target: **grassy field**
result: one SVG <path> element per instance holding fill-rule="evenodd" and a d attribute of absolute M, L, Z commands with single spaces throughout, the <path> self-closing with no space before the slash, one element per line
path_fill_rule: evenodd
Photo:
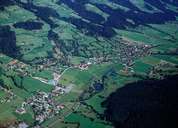
<path fill-rule="evenodd" d="M 25 77 L 23 81 L 23 85 L 25 89 L 26 89 L 30 92 L 34 92 L 40 90 L 45 92 L 49 92 L 52 88 L 52 86 L 50 85 L 45 84 L 41 82 L 38 80 L 36 80 L 30 77 Z"/>
<path fill-rule="evenodd" d="M 54 73 L 52 71 L 48 70 L 43 70 L 45 71 L 40 71 L 35 73 L 34 75 L 35 77 L 39 77 L 43 78 L 48 79 L 48 80 L 53 79 L 52 73 Z"/>
<path fill-rule="evenodd" d="M 76 122 L 77 121 L 78 122 L 79 120 L 80 126 L 82 128 L 110 128 L 110 126 L 107 126 L 103 124 L 95 122 L 96 121 L 91 121 L 91 120 L 80 115 L 72 113 L 69 117 L 66 118 L 66 121 L 69 122 Z"/>

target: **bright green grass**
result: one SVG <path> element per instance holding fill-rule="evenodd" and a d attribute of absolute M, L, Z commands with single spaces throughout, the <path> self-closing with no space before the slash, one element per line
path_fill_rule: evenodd
<path fill-rule="evenodd" d="M 34 75 L 37 77 L 39 77 L 43 78 L 48 79 L 48 80 L 53 79 L 53 75 L 51 74 L 54 72 L 47 70 L 42 70 L 44 71 L 39 72 L 41 71 L 35 73 Z"/>
<path fill-rule="evenodd" d="M 62 84 L 68 84 L 73 83 L 78 86 L 85 86 L 91 83 L 91 80 L 94 78 L 98 78 L 99 80 L 102 76 L 103 75 L 109 70 L 113 67 L 114 68 L 117 70 L 121 69 L 122 67 L 123 66 L 119 64 L 115 64 L 105 63 L 106 64 L 96 65 L 92 65 L 88 70 L 84 70 L 82 71 L 79 69 L 70 69 L 65 72 L 61 78 L 59 82 Z"/>
<path fill-rule="evenodd" d="M 104 112 L 104 109 L 105 108 L 101 107 L 101 103 L 105 100 L 99 97 L 97 96 L 99 95 L 95 95 L 95 96 L 86 101 L 87 103 L 88 104 L 92 106 L 93 106 L 93 107 L 97 112 L 102 113 Z"/>
<path fill-rule="evenodd" d="M 83 61 L 88 60 L 86 58 L 82 57 L 72 56 L 70 61 L 71 61 L 72 64 L 77 65 L 81 63 L 81 61 Z"/>
<path fill-rule="evenodd" d="M 5 12 L 4 10 L 2 14 L 0 11 L 0 20 L 1 18 L 0 22 L 0 25 L 4 25 L 13 24 L 18 22 L 25 21 L 31 19 L 35 19 L 36 17 L 34 14 L 18 6 L 14 5 L 15 6 L 10 6 L 5 8 Z"/>
<path fill-rule="evenodd" d="M 13 87 L 12 89 L 15 94 L 20 97 L 24 99 L 25 99 L 31 96 L 32 95 L 31 92 L 27 92 L 26 90 L 21 89 L 14 86 Z"/>
<path fill-rule="evenodd" d="M 50 85 L 45 84 L 41 82 L 38 80 L 36 80 L 30 77 L 25 77 L 23 81 L 23 85 L 25 89 L 26 89 L 30 92 L 38 91 L 39 90 L 43 91 L 48 92 L 52 89 L 52 86 Z"/>
<path fill-rule="evenodd" d="M 15 115 L 18 119 L 27 123 L 28 124 L 33 124 L 33 120 L 34 122 L 32 115 L 30 113 L 26 113 L 22 115 L 16 114 Z"/>
<path fill-rule="evenodd" d="M 135 72 L 149 73 L 148 72 L 150 71 L 151 67 L 151 65 L 146 64 L 141 61 L 137 60 L 139 61 L 136 61 L 133 67 Z"/>
<path fill-rule="evenodd" d="M 143 58 L 142 57 L 141 61 L 146 64 L 153 66 L 154 66 L 160 63 L 160 59 L 152 56 L 148 56 Z"/>
<path fill-rule="evenodd" d="M 103 124 L 95 122 L 93 122 L 88 118 L 86 118 L 80 115 L 72 113 L 72 114 L 68 116 L 65 120 L 65 121 L 70 122 L 79 122 L 80 124 L 80 128 L 108 128 L 111 126 L 107 126 Z"/>
<path fill-rule="evenodd" d="M 72 92 L 65 94 L 55 99 L 59 102 L 62 103 L 73 101 L 75 101 L 80 95 L 80 93 Z"/>
<path fill-rule="evenodd" d="M 10 88 L 14 86 L 12 79 L 4 75 L 2 75 L 1 78 L 4 82 L 4 85 L 8 88 Z"/>
<path fill-rule="evenodd" d="M 5 96 L 5 92 L 1 90 L 0 91 L 0 98 L 3 98 Z"/>

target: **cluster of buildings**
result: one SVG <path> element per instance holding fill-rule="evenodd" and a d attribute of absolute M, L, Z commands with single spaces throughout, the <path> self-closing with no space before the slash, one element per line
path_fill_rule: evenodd
<path fill-rule="evenodd" d="M 165 75 L 174 74 L 174 70 L 176 72 L 177 69 L 175 64 L 162 60 L 161 59 L 160 63 L 159 63 L 153 67 L 152 68 L 152 69 L 149 74 L 149 77 L 154 78 L 163 79 Z"/>
<path fill-rule="evenodd" d="M 145 44 L 141 42 L 137 42 L 131 41 L 127 39 L 123 38 L 122 37 L 118 43 L 118 40 L 116 44 L 118 44 L 116 49 L 113 50 L 117 50 L 116 56 L 111 55 L 102 56 L 98 58 L 94 57 L 95 58 L 90 58 L 90 60 L 88 62 L 84 63 L 84 62 L 79 64 L 73 67 L 78 68 L 81 70 L 87 70 L 91 64 L 98 64 L 104 62 L 108 62 L 109 60 L 113 60 L 118 62 L 118 61 L 122 63 L 123 65 L 127 65 L 129 67 L 133 65 L 135 59 L 137 59 L 141 57 L 147 56 L 151 54 L 151 50 L 150 50 L 153 46 Z"/>
<path fill-rule="evenodd" d="M 120 44 L 119 45 L 118 53 L 120 61 L 124 64 L 128 66 L 134 65 L 133 64 L 134 60 L 138 58 L 146 56 L 150 54 L 151 54 L 150 50 L 152 47 L 148 45 L 146 45 L 142 43 L 140 44 L 128 41 L 129 40 L 122 40 Z"/>
<path fill-rule="evenodd" d="M 16 109 L 16 113 L 20 114 L 21 115 L 25 113 L 26 113 L 26 107 L 27 105 L 31 107 L 33 111 L 35 116 L 35 120 L 40 123 L 41 123 L 47 119 L 50 118 L 59 113 L 60 110 L 64 109 L 65 106 L 63 104 L 57 103 L 54 99 L 54 97 L 67 93 L 72 89 L 72 85 L 67 87 L 62 85 L 60 85 L 59 86 L 58 81 L 61 75 L 58 75 L 60 74 L 54 72 L 53 75 L 54 78 L 51 80 L 47 80 L 42 78 L 36 77 L 32 77 L 39 80 L 42 82 L 50 84 L 54 86 L 52 91 L 47 93 L 45 92 L 38 91 L 37 93 L 28 99 L 24 102 L 23 102 L 21 107 Z"/>
<path fill-rule="evenodd" d="M 59 84 L 55 86 L 51 93 L 52 96 L 57 96 L 70 92 L 72 88 L 72 85 L 66 86 L 68 87 L 61 85 L 59 85 Z"/>
<path fill-rule="evenodd" d="M 60 85 L 56 85 L 52 91 L 48 93 L 39 91 L 39 92 L 22 103 L 21 107 L 17 108 L 15 112 L 21 115 L 26 113 L 26 109 L 27 105 L 31 107 L 33 111 L 35 116 L 35 120 L 39 122 L 39 124 L 46 120 L 47 119 L 52 117 L 59 113 L 59 111 L 65 108 L 66 107 L 62 104 L 58 103 L 54 100 L 54 97 L 61 95 L 68 92 L 72 89 L 72 86 L 67 87 Z"/>
<path fill-rule="evenodd" d="M 54 72 L 53 74 L 53 78 L 55 79 L 53 79 L 55 83 L 53 84 L 56 85 L 57 85 L 58 82 L 61 76 L 62 75 L 58 75 L 60 74 Z"/>
<path fill-rule="evenodd" d="M 18 128 L 28 128 L 30 126 L 25 123 L 26 122 L 21 122 L 18 124 Z"/>
<path fill-rule="evenodd" d="M 39 58 L 41 59 L 34 60 L 33 64 L 34 62 L 36 64 L 35 67 L 36 70 L 41 70 L 50 68 L 54 68 L 57 62 L 55 62 L 57 61 L 51 58 Z"/>
<path fill-rule="evenodd" d="M 59 96 L 65 93 L 65 88 L 59 86 L 55 86 L 54 89 L 53 89 L 51 94 L 53 95 L 51 96 Z"/>
<path fill-rule="evenodd" d="M 26 123 L 23 121 L 14 121 L 13 123 L 6 127 L 11 128 L 29 128 L 30 126 Z"/>
<path fill-rule="evenodd" d="M 90 62 L 86 62 L 88 63 L 80 63 L 80 64 L 75 66 L 75 68 L 79 68 L 81 70 L 87 70 L 92 63 Z"/>
<path fill-rule="evenodd" d="M 7 70 L 14 70 L 19 74 L 22 76 L 24 76 L 28 75 L 28 66 L 24 63 L 15 59 L 15 60 L 10 61 L 6 66 Z"/>
<path fill-rule="evenodd" d="M 41 92 L 37 92 L 37 94 L 27 100 L 27 104 L 30 105 L 35 115 L 35 120 L 39 122 L 40 123 L 41 123 L 45 120 L 49 118 L 54 116 L 54 115 L 58 114 L 60 110 L 64 108 L 64 105 L 60 104 L 57 104 L 53 99 L 51 94 L 49 93 Z"/>

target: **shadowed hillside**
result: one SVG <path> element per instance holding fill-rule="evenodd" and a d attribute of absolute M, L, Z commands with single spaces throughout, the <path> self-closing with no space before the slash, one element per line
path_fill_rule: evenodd
<path fill-rule="evenodd" d="M 1 52 L 10 56 L 15 56 L 17 55 L 17 51 L 16 42 L 15 32 L 11 31 L 10 28 L 11 27 L 5 26 L 1 27 L 0 28 L 0 52 Z"/>
<path fill-rule="evenodd" d="M 121 6 L 128 9 L 128 11 L 126 11 L 120 8 L 114 9 L 107 5 L 96 3 L 98 2 L 94 2 L 91 0 L 87 0 L 81 1 L 77 0 L 71 1 L 73 0 L 60 0 L 55 3 L 57 5 L 65 4 L 66 5 L 71 9 L 75 11 L 82 19 L 72 17 L 67 18 L 63 17 L 61 17 L 61 13 L 56 12 L 56 10 L 52 8 L 47 7 L 37 6 L 34 4 L 29 2 L 25 3 L 21 1 L 17 0 L 15 0 L 17 4 L 21 6 L 27 10 L 33 12 L 38 17 L 39 17 L 47 23 L 53 28 L 59 26 L 53 22 L 49 17 L 51 17 L 59 19 L 72 24 L 76 26 L 78 30 L 87 30 L 86 34 L 91 35 L 98 35 L 106 37 L 111 37 L 115 35 L 116 34 L 113 28 L 124 29 L 128 27 L 136 27 L 140 25 L 155 24 L 163 24 L 168 21 L 172 21 L 176 20 L 176 16 L 178 16 L 178 13 L 167 8 L 166 4 L 169 4 L 171 6 L 177 6 L 178 4 L 176 1 L 166 0 L 163 3 L 159 0 L 156 2 L 152 0 L 151 1 L 147 0 L 144 1 L 144 6 L 150 11 L 153 13 L 144 11 L 139 8 L 131 2 L 127 0 L 114 0 L 110 1 L 110 2 L 119 6 Z M 87 5 L 85 4 L 90 4 L 97 7 L 99 9 L 105 13 L 109 14 L 109 16 L 106 21 L 101 15 L 100 15 L 95 12 L 88 11 L 85 6 Z M 154 8 L 158 9 L 155 12 Z M 88 20 L 87 21 L 83 20 L 84 19 Z M 131 20 L 132 22 L 128 21 Z"/>
<path fill-rule="evenodd" d="M 178 105 L 178 82 L 177 84 L 178 75 L 174 76 L 172 76 L 168 77 L 163 80 L 151 80 L 141 81 L 134 83 L 129 84 L 124 87 L 119 89 L 108 97 L 108 99 L 103 103 L 106 108 L 107 108 L 105 112 L 106 118 L 106 119 L 110 121 L 118 128 L 169 128 L 169 127 L 173 128 L 177 128 L 178 126 L 178 111 L 177 113 Z"/>

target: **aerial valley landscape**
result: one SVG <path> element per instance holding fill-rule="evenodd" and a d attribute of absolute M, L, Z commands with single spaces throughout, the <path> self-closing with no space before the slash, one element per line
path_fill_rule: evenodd
<path fill-rule="evenodd" d="M 178 0 L 0 0 L 0 128 L 178 128 L 178 24 Z"/>

